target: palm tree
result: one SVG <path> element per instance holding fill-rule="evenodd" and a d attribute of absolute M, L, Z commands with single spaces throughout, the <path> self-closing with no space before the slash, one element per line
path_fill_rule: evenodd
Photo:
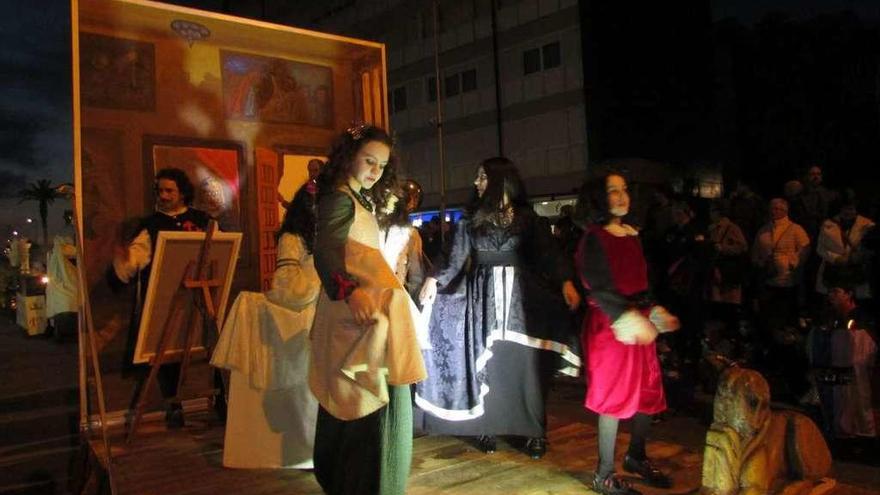
<path fill-rule="evenodd" d="M 37 201 L 39 204 L 39 209 L 42 231 L 42 243 L 43 249 L 48 249 L 48 227 L 47 223 L 48 213 L 48 205 L 54 202 L 58 195 L 55 187 L 50 185 L 50 180 L 46 179 L 41 179 L 37 181 L 30 183 L 27 188 L 20 190 L 18 194 L 19 198 L 19 204 L 26 201 Z"/>

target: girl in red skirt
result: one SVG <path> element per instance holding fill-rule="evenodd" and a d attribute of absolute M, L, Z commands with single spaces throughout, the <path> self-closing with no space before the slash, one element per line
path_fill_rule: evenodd
<path fill-rule="evenodd" d="M 654 341 L 657 334 L 678 329 L 678 319 L 650 300 L 646 264 L 637 230 L 623 222 L 631 206 L 625 178 L 618 173 L 609 173 L 588 183 L 582 192 L 579 207 L 588 214 L 588 224 L 576 254 L 579 273 L 584 286 L 588 291 L 588 309 L 581 336 L 587 363 L 587 390 L 585 407 L 599 414 L 599 464 L 592 485 L 592 490 L 605 495 L 627 495 L 640 494 L 614 473 L 614 451 L 619 419 L 633 418 L 631 442 L 623 463 L 624 470 L 641 475 L 646 483 L 659 487 L 671 487 L 671 480 L 649 461 L 645 452 L 645 443 L 652 416 L 666 409 L 661 370 Z"/>

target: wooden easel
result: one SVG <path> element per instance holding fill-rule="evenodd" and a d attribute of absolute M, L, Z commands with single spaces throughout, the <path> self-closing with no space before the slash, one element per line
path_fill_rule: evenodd
<path fill-rule="evenodd" d="M 217 309 L 212 290 L 220 286 L 221 281 L 213 277 L 216 272 L 216 262 L 208 263 L 213 234 L 216 229 L 216 220 L 211 220 L 208 225 L 205 239 L 203 243 L 194 269 L 194 263 L 190 262 L 185 269 L 178 293 L 187 293 L 189 297 L 175 297 L 162 329 L 159 345 L 150 361 L 151 368 L 147 380 L 142 388 L 133 412 L 133 416 L 127 434 L 126 443 L 130 444 L 135 436 L 149 393 L 153 386 L 161 366 L 172 361 L 168 348 L 176 341 L 182 327 L 185 334 L 186 343 L 184 347 L 177 389 L 179 393 L 185 381 L 187 371 L 192 359 L 192 349 L 196 346 L 197 328 L 199 321 L 195 311 L 199 311 L 203 324 L 203 332 L 210 331 L 217 332 Z M 188 317 L 185 325 L 180 324 L 186 314 Z M 177 395 L 170 400 L 177 401 Z M 214 389 L 213 394 L 219 393 Z"/>

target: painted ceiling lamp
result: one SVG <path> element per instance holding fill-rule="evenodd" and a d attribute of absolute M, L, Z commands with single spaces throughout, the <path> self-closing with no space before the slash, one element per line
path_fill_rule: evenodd
<path fill-rule="evenodd" d="M 191 48 L 195 41 L 201 41 L 209 38 L 211 34 L 210 30 L 204 25 L 194 22 L 180 19 L 176 19 L 171 22 L 170 26 L 172 30 L 182 38 L 186 40 L 189 47 Z"/>

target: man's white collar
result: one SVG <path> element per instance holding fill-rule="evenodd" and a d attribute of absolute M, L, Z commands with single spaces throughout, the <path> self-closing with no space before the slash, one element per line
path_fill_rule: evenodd
<path fill-rule="evenodd" d="M 157 208 L 156 211 L 157 211 L 168 216 L 175 217 L 184 213 L 188 210 L 188 206 L 182 206 L 182 207 L 178 209 L 171 212 L 163 211 Z"/>

